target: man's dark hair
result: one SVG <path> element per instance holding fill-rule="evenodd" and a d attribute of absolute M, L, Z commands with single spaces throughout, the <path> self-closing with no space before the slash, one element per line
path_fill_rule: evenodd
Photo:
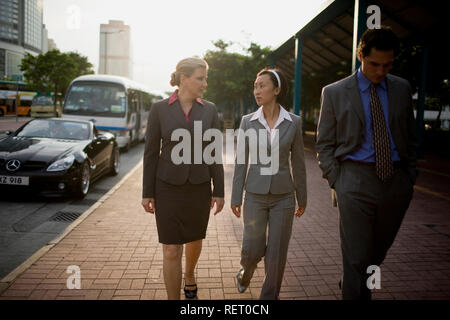
<path fill-rule="evenodd" d="M 395 34 L 390 27 L 383 26 L 379 29 L 367 29 L 361 37 L 358 47 L 357 51 L 358 57 L 360 56 L 363 58 L 369 55 L 372 48 L 375 48 L 376 50 L 387 51 L 393 50 L 395 57 L 398 53 L 400 45 L 398 37 Z"/>

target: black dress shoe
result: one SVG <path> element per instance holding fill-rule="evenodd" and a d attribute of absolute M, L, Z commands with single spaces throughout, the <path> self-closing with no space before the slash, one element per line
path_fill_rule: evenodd
<path fill-rule="evenodd" d="M 196 284 L 188 285 L 185 284 L 184 291 L 186 300 L 187 299 L 197 299 L 197 293 L 198 289 Z M 194 288 L 192 289 L 187 289 L 189 288 Z"/>
<path fill-rule="evenodd" d="M 242 268 L 237 274 L 236 279 L 237 277 L 237 288 L 239 293 L 244 293 L 246 290 L 248 286 L 245 286 L 241 284 L 242 276 L 244 271 Z"/>

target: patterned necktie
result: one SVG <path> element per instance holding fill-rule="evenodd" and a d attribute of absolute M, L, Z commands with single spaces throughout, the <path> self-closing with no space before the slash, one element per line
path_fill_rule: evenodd
<path fill-rule="evenodd" d="M 391 150 L 386 123 L 380 100 L 376 91 L 375 85 L 371 84 L 370 100 L 372 120 L 373 138 L 373 145 L 375 152 L 375 156 L 376 174 L 381 181 L 385 181 L 393 175 L 394 171 Z"/>

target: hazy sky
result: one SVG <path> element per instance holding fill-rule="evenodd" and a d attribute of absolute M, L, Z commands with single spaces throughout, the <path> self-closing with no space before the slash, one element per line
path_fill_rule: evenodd
<path fill-rule="evenodd" d="M 54 40 L 61 51 L 76 51 L 85 56 L 93 63 L 95 72 L 98 73 L 99 51 L 99 38 L 100 24 L 106 24 L 111 20 L 121 20 L 131 28 L 131 33 L 133 64 L 133 80 L 143 83 L 154 90 L 169 91 L 173 89 L 169 84 L 170 75 L 174 70 L 178 61 L 186 57 L 197 55 L 202 57 L 207 50 L 215 48 L 211 42 L 220 39 L 237 43 L 231 50 L 241 52 L 243 46 L 247 48 L 251 42 L 276 49 L 317 14 L 331 0 L 171 0 L 44 0 L 44 23 L 48 31 L 48 36 Z"/>

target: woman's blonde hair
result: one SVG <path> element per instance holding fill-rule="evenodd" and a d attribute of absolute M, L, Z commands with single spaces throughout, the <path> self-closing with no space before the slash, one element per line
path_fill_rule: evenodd
<path fill-rule="evenodd" d="M 191 57 L 182 60 L 178 63 L 176 67 L 176 71 L 171 74 L 171 78 L 170 83 L 173 86 L 179 86 L 180 84 L 180 75 L 182 74 L 186 76 L 186 77 L 190 77 L 194 72 L 196 69 L 200 67 L 208 69 L 209 67 L 206 61 L 202 59 L 195 57 Z"/>

